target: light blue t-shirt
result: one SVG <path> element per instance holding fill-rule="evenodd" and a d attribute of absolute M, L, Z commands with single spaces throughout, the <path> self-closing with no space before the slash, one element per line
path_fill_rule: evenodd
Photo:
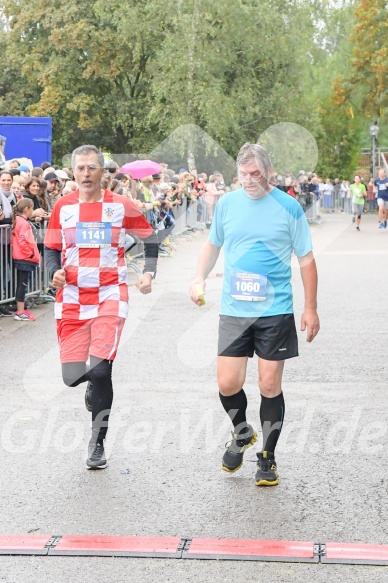
<path fill-rule="evenodd" d="M 291 278 L 291 255 L 293 251 L 298 258 L 307 255 L 312 249 L 312 244 L 309 226 L 301 206 L 296 199 L 274 187 L 267 195 L 255 201 L 249 197 L 243 188 L 226 194 L 220 199 L 216 206 L 209 237 L 210 242 L 217 247 L 224 247 L 224 281 L 221 305 L 221 314 L 238 317 L 254 317 L 269 316 L 293 313 Z M 252 286 L 262 284 L 267 279 L 266 299 L 259 301 L 246 301 L 232 297 L 241 286 L 248 287 L 247 282 Z"/>

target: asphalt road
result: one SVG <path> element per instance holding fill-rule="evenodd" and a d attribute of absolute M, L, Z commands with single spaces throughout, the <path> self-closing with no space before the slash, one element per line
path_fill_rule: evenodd
<path fill-rule="evenodd" d="M 1 364 L 0 397 L 1 456 L 0 491 L 0 533 L 89 534 L 271 539 L 325 542 L 355 542 L 384 544 L 388 542 L 387 471 L 388 420 L 387 369 L 387 276 L 388 232 L 377 229 L 377 217 L 363 216 L 361 232 L 356 232 L 347 215 L 329 215 L 321 225 L 311 227 L 319 272 L 319 311 L 322 330 L 312 344 L 306 344 L 304 333 L 300 332 L 300 357 L 287 362 L 284 378 L 286 419 L 277 454 L 281 482 L 277 488 L 259 489 L 254 485 L 255 451 L 249 450 L 242 470 L 230 476 L 220 471 L 220 461 L 231 428 L 219 402 L 215 374 L 218 309 L 222 277 L 209 278 L 204 308 L 190 303 L 187 291 L 206 232 L 180 244 L 172 258 L 162 258 L 153 293 L 143 297 L 133 286 L 136 276 L 131 274 L 131 309 L 113 371 L 115 398 L 107 447 L 109 466 L 104 472 L 86 472 L 85 463 L 90 421 L 83 404 L 84 388 L 66 389 L 61 380 L 52 304 L 36 308 L 37 322 L 25 323 L 8 318 L 0 319 Z M 259 583 L 309 581 L 388 582 L 388 571 L 385 567 L 111 558 L 0 557 L 0 581 L 10 583 L 42 583 L 46 581 L 119 582 L 129 581 L 220 582 L 226 579 Z M 256 377 L 256 362 L 251 360 L 245 387 L 249 400 L 249 421 L 258 426 L 259 398 Z M 296 264 L 293 274 L 296 318 L 299 322 L 303 300 L 300 277 Z M 213 272 L 221 276 L 223 269 L 221 260 Z"/>

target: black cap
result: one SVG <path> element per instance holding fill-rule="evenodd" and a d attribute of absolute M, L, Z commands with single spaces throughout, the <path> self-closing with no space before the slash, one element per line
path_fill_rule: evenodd
<path fill-rule="evenodd" d="M 59 179 L 56 173 L 54 172 L 50 172 L 46 174 L 44 178 L 45 178 L 46 181 L 55 181 L 55 180 L 59 182 Z"/>

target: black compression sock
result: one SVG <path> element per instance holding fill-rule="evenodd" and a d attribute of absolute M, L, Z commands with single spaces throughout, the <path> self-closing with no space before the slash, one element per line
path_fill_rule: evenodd
<path fill-rule="evenodd" d="M 279 438 L 283 423 L 285 411 L 285 405 L 283 393 L 279 393 L 281 394 L 273 398 L 269 398 L 262 395 L 261 398 L 260 417 L 263 436 L 263 451 L 274 452 Z"/>
<path fill-rule="evenodd" d="M 92 356 L 90 358 L 90 369 L 88 375 L 93 385 L 92 429 L 94 433 L 98 431 L 98 439 L 105 439 L 108 428 L 109 418 L 113 400 L 112 371 L 112 362 Z"/>
<path fill-rule="evenodd" d="M 242 434 L 248 432 L 246 417 L 247 401 L 246 394 L 242 388 L 239 392 L 231 396 L 225 396 L 219 393 L 220 400 L 225 410 L 229 416 L 232 422 L 235 430 L 237 427 L 237 433 Z"/>

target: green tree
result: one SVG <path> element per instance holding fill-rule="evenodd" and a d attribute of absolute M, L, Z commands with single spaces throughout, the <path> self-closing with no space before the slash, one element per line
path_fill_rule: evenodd
<path fill-rule="evenodd" d="M 53 116 L 55 156 L 57 160 L 80 143 L 91 142 L 114 153 L 146 153 L 153 149 L 178 127 L 200 127 L 233 156 L 244 141 L 256 141 L 265 129 L 281 121 L 290 121 L 304 125 L 315 134 L 320 122 L 319 106 L 323 93 L 313 93 L 321 80 L 311 79 L 311 69 L 323 70 L 331 83 L 333 72 L 326 57 L 336 53 L 336 28 L 328 25 L 327 42 L 322 40 L 323 22 L 329 18 L 328 2 L 289 0 L 222 0 L 213 4 L 205 0 L 114 0 L 108 3 L 98 0 L 61 0 L 3 0 L 3 15 L 8 27 L 0 37 L 9 68 L 0 88 L 0 103 L 5 114 Z M 178 140 L 186 140 L 184 130 L 176 135 Z"/>
<path fill-rule="evenodd" d="M 127 2 L 117 0 L 108 4 L 100 0 L 85 0 L 81 3 L 70 0 L 30 0 L 22 4 L 15 0 L 6 0 L 4 12 L 8 19 L 10 30 L 8 34 L 6 51 L 7 57 L 20 72 L 26 84 L 36 87 L 39 95 L 37 100 L 31 99 L 23 112 L 35 115 L 52 115 L 54 122 L 55 144 L 60 153 L 64 153 L 81 141 L 93 141 L 102 147 L 123 152 L 134 138 L 140 121 L 147 109 L 149 88 L 147 65 L 159 44 L 163 26 L 163 3 L 159 0 L 146 3 L 134 0 Z M 124 29 L 122 12 L 124 8 L 131 11 L 128 20 L 132 25 L 129 31 Z M 159 22 L 157 27 L 149 26 L 150 22 Z"/>
<path fill-rule="evenodd" d="M 318 125 L 316 138 L 319 145 L 319 160 L 316 172 L 322 176 L 333 178 L 338 177 L 344 179 L 349 179 L 357 166 L 360 140 L 361 120 L 359 116 L 352 116 L 351 113 L 334 106 L 331 100 L 328 99 L 322 103 L 320 109 L 320 124 Z"/>
<path fill-rule="evenodd" d="M 2 69 L 0 79 L 0 111 L 2 115 L 10 115 L 15 116 L 24 115 L 29 105 L 39 99 L 39 91 L 36 83 L 29 84 L 25 82 L 13 60 L 9 60 L 5 57 L 7 49 L 8 36 L 6 31 L 0 29 L 0 54 L 3 55 L 2 62 Z"/>
<path fill-rule="evenodd" d="M 354 2 L 331 3 L 322 3 L 319 25 L 315 34 L 315 42 L 312 54 L 313 64 L 307 71 L 305 83 L 311 85 L 306 100 L 307 110 L 315 103 L 313 132 L 317 140 L 319 151 L 319 161 L 316 171 L 323 176 L 349 178 L 357 166 L 358 154 L 362 140 L 361 135 L 363 115 L 357 105 L 349 102 L 337 102 L 337 79 L 346 75 L 349 71 L 352 55 L 352 45 L 350 34 L 354 25 Z"/>
<path fill-rule="evenodd" d="M 348 70 L 342 72 L 335 81 L 334 90 L 334 103 L 341 108 L 351 108 L 362 113 L 364 119 L 362 140 L 364 146 L 369 146 L 370 138 L 368 129 L 371 122 L 380 119 L 380 140 L 388 139 L 388 127 L 385 114 L 388 106 L 388 37 L 387 4 L 386 0 L 357 0 L 354 12 L 354 24 L 350 35 L 351 51 Z"/>
<path fill-rule="evenodd" d="M 244 140 L 256 141 L 262 132 L 271 125 L 281 120 L 306 121 L 306 111 L 303 105 L 303 89 L 299 81 L 303 70 L 309 64 L 307 52 L 313 41 L 307 30 L 312 25 L 311 18 L 299 2 L 228 0 L 212 5 L 204 0 L 189 0 L 177 3 L 178 9 L 155 61 L 152 69 L 154 102 L 148 120 L 159 119 L 159 129 L 165 134 L 182 124 L 194 123 L 201 127 L 230 153 L 234 155 Z M 300 27 L 301 21 L 307 18 L 306 27 Z"/>
<path fill-rule="evenodd" d="M 387 4 L 386 0 L 360 0 L 357 5 L 355 13 L 356 21 L 352 38 L 354 45 L 352 68 L 353 68 L 349 83 L 352 92 L 361 84 L 364 89 L 364 95 L 362 101 L 362 107 L 364 112 L 372 117 L 378 117 L 383 109 L 388 107 L 388 35 Z"/>

